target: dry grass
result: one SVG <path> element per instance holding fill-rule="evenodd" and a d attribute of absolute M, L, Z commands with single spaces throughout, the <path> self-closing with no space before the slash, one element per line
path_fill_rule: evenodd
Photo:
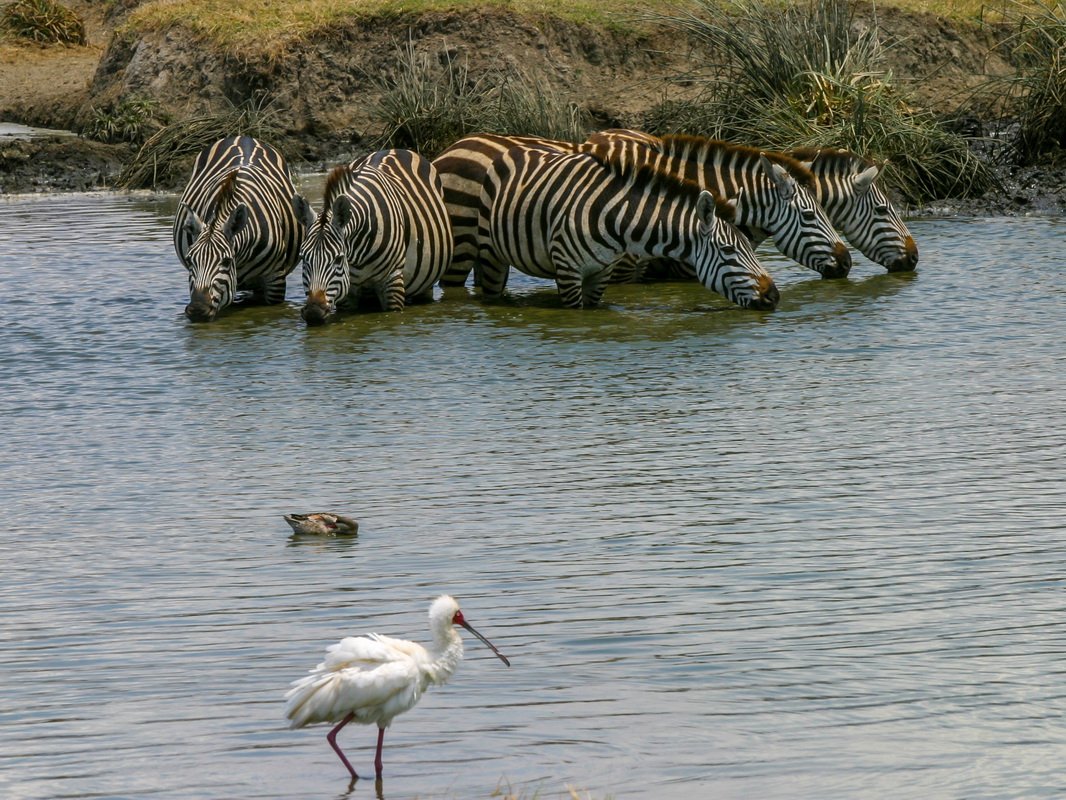
<path fill-rule="evenodd" d="M 86 45 L 86 35 L 84 23 L 76 13 L 52 0 L 16 0 L 3 6 L 0 10 L 0 28 L 15 37 L 47 44 L 55 43 Z"/>
<path fill-rule="evenodd" d="M 185 27 L 202 40 L 219 47 L 240 50 L 270 50 L 319 31 L 326 30 L 343 20 L 357 18 L 388 18 L 434 10 L 460 11 L 481 8 L 498 8 L 531 15 L 550 14 L 576 22 L 626 27 L 642 10 L 670 7 L 670 0 L 617 0 L 565 2 L 561 0 L 514 0 L 510 2 L 495 0 L 294 0 L 290 2 L 265 4 L 259 0 L 172 0 L 141 5 L 130 17 L 126 27 L 135 30 L 163 30 L 178 26 Z"/>

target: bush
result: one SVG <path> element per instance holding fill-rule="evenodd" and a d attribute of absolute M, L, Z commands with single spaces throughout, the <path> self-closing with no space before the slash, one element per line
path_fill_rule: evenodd
<path fill-rule="evenodd" d="M 1013 30 L 999 45 L 1006 55 L 1018 68 L 1014 75 L 992 81 L 987 88 L 994 96 L 1003 113 L 1017 124 L 1017 132 L 1012 141 L 1014 158 L 1022 164 L 1030 164 L 1051 156 L 1060 161 L 1066 146 L 1066 12 L 1060 3 L 1052 7 L 1035 0 L 1025 5 L 1014 3 L 1014 9 L 1001 12 Z"/>
<path fill-rule="evenodd" d="M 684 32 L 707 45 L 724 59 L 703 82 L 703 91 L 694 101 L 664 101 L 643 120 L 644 129 L 657 134 L 682 132 L 729 140 L 776 151 L 805 146 L 844 148 L 873 159 L 890 161 L 885 180 L 891 189 L 909 203 L 935 198 L 981 195 L 995 184 L 989 167 L 970 150 L 965 139 L 944 129 L 931 113 L 915 107 L 881 67 L 882 44 L 875 28 L 855 35 L 851 6 L 844 0 L 814 0 L 783 8 L 764 0 L 736 0 L 721 6 L 697 0 L 698 13 L 654 14 L 646 17 Z"/>
<path fill-rule="evenodd" d="M 4 6 L 0 15 L 3 28 L 18 37 L 44 43 L 65 43 L 83 45 L 87 43 L 84 23 L 76 13 L 51 0 L 16 0 Z"/>
<path fill-rule="evenodd" d="M 108 109 L 92 107 L 90 120 L 83 130 L 82 135 L 90 139 L 107 143 L 127 142 L 137 144 L 142 143 L 149 135 L 167 122 L 165 117 L 160 118 L 156 113 L 157 103 L 149 99 L 128 99 Z"/>
<path fill-rule="evenodd" d="M 534 77 L 516 68 L 509 68 L 498 74 L 486 73 L 476 80 L 471 79 L 466 64 L 445 51 L 437 60 L 410 42 L 397 54 L 395 75 L 378 82 L 380 98 L 371 109 L 371 118 L 384 129 L 375 146 L 411 148 L 431 158 L 457 140 L 473 132 L 491 131 L 581 141 L 591 129 L 591 118 L 574 103 L 567 103 L 550 89 L 539 85 Z"/>
<path fill-rule="evenodd" d="M 160 186 L 171 187 L 187 179 L 194 159 L 203 148 L 227 136 L 247 135 L 278 145 L 281 129 L 276 113 L 263 103 L 250 102 L 218 114 L 183 119 L 166 125 L 149 138 L 116 178 L 114 187 L 128 189 L 145 189 Z"/>

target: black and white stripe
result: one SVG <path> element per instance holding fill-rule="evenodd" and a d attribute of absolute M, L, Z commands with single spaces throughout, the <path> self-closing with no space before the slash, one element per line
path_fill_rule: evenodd
<path fill-rule="evenodd" d="M 695 184 L 644 165 L 637 165 L 609 155 L 608 148 L 588 148 L 588 152 L 569 154 L 517 145 L 496 158 L 488 168 L 479 200 L 478 247 L 482 291 L 489 296 L 504 291 L 510 266 L 537 277 L 554 279 L 564 304 L 570 307 L 595 305 L 601 298 L 614 264 L 625 253 L 643 257 L 666 256 L 690 265 L 703 284 L 745 308 L 774 309 L 779 295 L 772 279 L 759 263 L 748 241 L 725 219 L 734 209 Z"/>
<path fill-rule="evenodd" d="M 407 302 L 432 298 L 432 290 L 452 258 L 453 242 L 439 176 L 429 160 L 407 149 L 381 150 L 336 168 L 326 180 L 322 213 L 315 214 L 304 198 L 298 198 L 295 209 L 308 230 L 301 254 L 303 261 L 303 284 L 307 299 L 302 315 L 309 324 L 323 322 L 342 304 L 356 300 L 361 295 L 373 295 L 385 311 L 403 310 Z"/>
<path fill-rule="evenodd" d="M 803 148 L 789 151 L 785 154 L 798 160 L 810 169 L 815 179 L 814 188 L 816 197 L 833 223 L 851 244 L 870 260 L 885 267 L 889 272 L 913 271 L 918 261 L 918 249 L 910 232 L 887 196 L 874 182 L 883 166 L 847 150 L 831 148 Z"/>
<path fill-rule="evenodd" d="M 472 266 L 474 203 L 477 189 L 491 163 L 506 149 L 515 145 L 572 153 L 607 148 L 611 157 L 638 164 L 649 164 L 658 170 L 682 177 L 735 202 L 735 222 L 742 230 L 757 228 L 770 232 L 779 251 L 826 277 L 846 277 L 851 265 L 850 254 L 810 190 L 814 179 L 810 171 L 793 158 L 699 137 L 675 136 L 657 138 L 636 131 L 603 131 L 581 144 L 544 139 L 483 134 L 464 137 L 445 150 L 434 162 L 441 174 L 456 241 L 456 254 L 442 282 L 446 285 L 463 285 Z"/>
<path fill-rule="evenodd" d="M 173 237 L 176 253 L 189 272 L 190 300 L 184 314 L 192 321 L 212 321 L 220 310 L 232 304 L 240 291 L 251 291 L 254 302 L 281 303 L 285 297 L 286 278 L 297 262 L 303 231 L 292 208 L 296 195 L 286 163 L 277 150 L 248 136 L 224 138 L 203 150 L 197 158 L 174 220 Z"/>

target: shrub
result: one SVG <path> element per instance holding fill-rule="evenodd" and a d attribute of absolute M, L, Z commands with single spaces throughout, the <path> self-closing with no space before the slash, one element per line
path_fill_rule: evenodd
<path fill-rule="evenodd" d="M 1000 42 L 1000 47 L 1018 69 L 1012 76 L 993 80 L 986 88 L 995 96 L 1002 113 L 1017 123 L 1017 132 L 1012 141 L 1014 158 L 1022 164 L 1030 164 L 1049 155 L 1060 161 L 1066 146 L 1066 12 L 1061 4 L 1050 6 L 1035 0 L 1024 5 L 1016 2 L 1002 13 L 1012 31 Z"/>
<path fill-rule="evenodd" d="M 20 38 L 24 38 L 43 43 L 65 43 L 83 45 L 87 43 L 84 23 L 76 13 L 51 0 L 16 0 L 5 5 L 0 13 L 3 28 Z"/>
<path fill-rule="evenodd" d="M 157 116 L 157 103 L 150 99 L 134 98 L 125 100 L 110 108 L 92 107 L 90 120 L 81 133 L 87 138 L 107 143 L 125 142 L 134 143 L 141 143 L 153 132 L 168 121 Z"/>
<path fill-rule="evenodd" d="M 486 73 L 476 80 L 471 78 L 466 64 L 447 52 L 435 59 L 409 42 L 397 54 L 395 75 L 378 82 L 379 99 L 371 109 L 371 117 L 383 130 L 375 145 L 380 146 L 412 148 L 431 158 L 456 140 L 473 132 L 492 131 L 579 141 L 586 136 L 592 124 L 587 114 L 575 104 L 566 102 L 549 88 L 540 86 L 532 75 L 517 68 L 508 68 L 499 73 Z"/>
<path fill-rule="evenodd" d="M 840 147 L 891 164 L 885 179 L 891 189 L 909 203 L 935 198 L 979 195 L 995 184 L 990 168 L 971 151 L 965 139 L 944 129 L 930 112 L 915 107 L 881 67 L 882 48 L 892 44 L 881 42 L 875 28 L 854 34 L 853 13 L 846 0 L 813 0 L 783 8 L 764 0 L 736 0 L 721 6 L 697 0 L 698 12 L 647 15 L 649 19 L 685 32 L 708 46 L 723 59 L 703 81 L 703 90 L 693 101 L 665 101 L 651 111 L 642 124 L 651 133 L 687 132 L 773 150 L 786 150 L 801 146 Z"/>
<path fill-rule="evenodd" d="M 136 155 L 122 170 L 115 180 L 116 188 L 139 189 L 178 185 L 188 177 L 194 159 L 203 148 L 226 136 L 246 135 L 270 141 L 276 147 L 282 129 L 276 114 L 267 104 L 253 101 L 217 114 L 182 119 L 166 125 L 145 141 Z"/>

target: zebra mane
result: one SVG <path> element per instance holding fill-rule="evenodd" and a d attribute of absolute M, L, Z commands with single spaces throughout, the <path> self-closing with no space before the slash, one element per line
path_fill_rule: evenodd
<path fill-rule="evenodd" d="M 349 178 L 351 174 L 350 164 L 342 164 L 333 168 L 327 176 L 324 188 L 323 199 L 323 204 L 321 215 L 326 215 L 332 207 L 334 201 L 338 196 L 344 192 Z"/>
<path fill-rule="evenodd" d="M 833 172 L 861 172 L 872 166 L 880 166 L 874 161 L 847 150 L 834 148 L 825 148 L 805 147 L 789 151 L 790 156 L 800 161 L 818 162 L 829 165 Z"/>
<path fill-rule="evenodd" d="M 660 152 L 667 156 L 692 161 L 706 161 L 709 154 L 720 152 L 727 156 L 735 154 L 755 159 L 761 154 L 771 161 L 784 167 L 799 184 L 808 188 L 813 188 L 815 183 L 812 173 L 794 156 L 730 143 L 726 141 L 682 134 L 661 136 Z"/>
<path fill-rule="evenodd" d="M 233 168 L 220 183 L 216 191 L 211 205 L 212 213 L 211 219 L 209 224 L 213 224 L 219 219 L 221 210 L 228 206 L 236 196 L 237 180 L 239 168 Z"/>
<path fill-rule="evenodd" d="M 651 191 L 676 195 L 694 204 L 703 190 L 698 183 L 658 169 L 651 165 L 635 163 L 631 160 L 623 157 L 609 144 L 599 144 L 585 152 L 618 177 L 632 181 L 636 184 Z M 709 190 L 715 200 L 716 214 L 729 221 L 734 220 L 735 210 L 732 204 L 723 199 L 714 190 Z"/>

